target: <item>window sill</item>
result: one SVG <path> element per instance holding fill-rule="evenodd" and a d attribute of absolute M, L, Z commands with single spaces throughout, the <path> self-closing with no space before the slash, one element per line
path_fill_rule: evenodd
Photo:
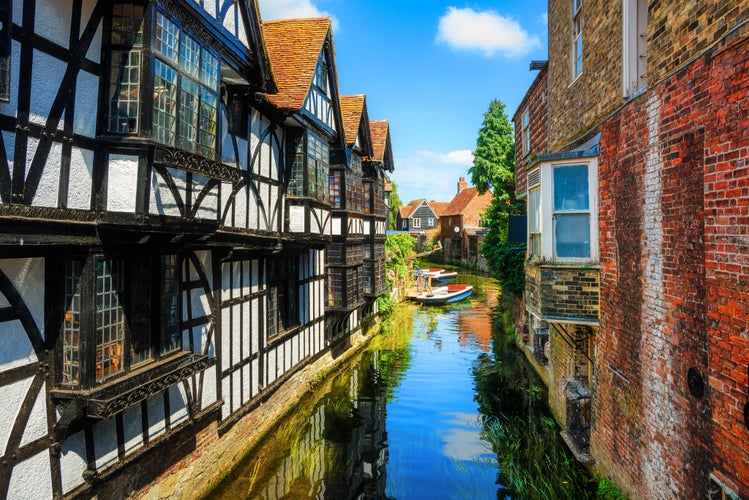
<path fill-rule="evenodd" d="M 57 403 L 78 408 L 79 416 L 97 419 L 108 418 L 157 394 L 187 378 L 207 368 L 211 362 L 206 355 L 198 355 L 191 352 L 184 352 L 162 361 L 136 370 L 90 389 L 56 389 L 51 391 L 52 398 Z"/>

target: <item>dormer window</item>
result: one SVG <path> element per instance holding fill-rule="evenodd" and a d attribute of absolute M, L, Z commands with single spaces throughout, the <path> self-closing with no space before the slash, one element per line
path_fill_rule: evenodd
<path fill-rule="evenodd" d="M 141 123 L 142 110 L 150 109 L 150 135 L 153 140 L 213 159 L 216 155 L 218 100 L 220 72 L 220 60 L 209 47 L 184 29 L 178 22 L 157 9 L 153 15 L 152 40 L 144 40 L 144 28 L 148 21 L 143 6 L 130 4 L 114 4 L 110 36 L 111 65 L 108 98 L 107 132 L 132 135 L 143 134 L 148 128 L 148 124 Z M 151 74 L 152 93 L 146 96 L 142 75 Z M 146 71 L 146 63 L 150 64 L 150 71 Z"/>
<path fill-rule="evenodd" d="M 326 60 L 324 55 L 323 55 L 317 65 L 314 77 L 313 84 L 324 93 L 327 95 L 329 94 L 329 90 L 327 70 L 327 65 Z"/>

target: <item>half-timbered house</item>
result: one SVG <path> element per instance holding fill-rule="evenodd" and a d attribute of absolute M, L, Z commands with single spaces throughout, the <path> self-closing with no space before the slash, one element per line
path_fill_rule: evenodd
<path fill-rule="evenodd" d="M 0 242 L 0 384 L 5 398 L 0 413 L 0 497 L 35 498 L 85 494 L 141 459 L 163 455 L 179 461 L 179 443 L 190 442 L 203 422 L 218 422 L 218 433 L 225 432 L 325 349 L 325 248 L 333 235 L 329 191 L 330 149 L 346 150 L 338 98 L 332 34 L 329 19 L 260 23 L 256 1 L 217 0 L 191 1 L 17 0 L 0 7 Z M 148 477 L 123 482 L 134 491 L 143 487 Z M 371 155 L 366 146 L 356 154 Z"/>
<path fill-rule="evenodd" d="M 372 141 L 372 156 L 366 159 L 364 163 L 363 181 L 364 185 L 364 248 L 363 252 L 364 264 L 363 291 L 366 302 L 363 312 L 364 317 L 376 312 L 375 299 L 386 291 L 384 247 L 388 221 L 388 208 L 385 203 L 385 173 L 394 171 L 394 165 L 388 120 L 371 120 L 369 125 Z"/>

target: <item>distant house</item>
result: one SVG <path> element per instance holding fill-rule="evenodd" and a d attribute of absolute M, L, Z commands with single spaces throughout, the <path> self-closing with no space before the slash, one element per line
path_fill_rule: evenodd
<path fill-rule="evenodd" d="M 461 260 L 467 263 L 473 263 L 482 264 L 478 251 L 481 240 L 485 234 L 484 225 L 481 218 L 488 208 L 492 200 L 493 196 L 490 190 L 480 195 L 475 187 L 468 187 L 465 178 L 461 177 L 458 183 L 458 191 L 456 195 L 442 213 L 440 219 L 441 239 L 444 259 Z"/>
<path fill-rule="evenodd" d="M 407 206 L 401 206 L 399 212 L 397 229 L 404 231 L 417 232 L 424 232 L 430 229 L 438 228 L 439 224 L 439 216 L 429 202 L 425 199 L 412 200 Z"/>

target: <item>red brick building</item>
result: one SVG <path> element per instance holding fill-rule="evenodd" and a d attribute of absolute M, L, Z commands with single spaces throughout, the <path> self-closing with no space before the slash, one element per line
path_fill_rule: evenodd
<path fill-rule="evenodd" d="M 550 388 L 550 400 L 571 447 L 634 498 L 749 497 L 749 166 L 749 4 L 738 0 L 698 2 L 626 0 L 622 3 L 575 1 L 549 3 L 549 65 L 537 64 L 540 72 L 515 116 L 517 188 L 528 200 L 529 227 L 525 303 L 533 340 L 528 347 Z"/>
<path fill-rule="evenodd" d="M 457 194 L 444 209 L 440 217 L 440 234 L 444 258 L 458 260 L 485 267 L 479 249 L 480 243 L 484 235 L 484 225 L 482 221 L 482 216 L 488 209 L 493 197 L 489 190 L 480 195 L 476 187 L 468 187 L 465 178 L 460 177 L 457 186 Z"/>

